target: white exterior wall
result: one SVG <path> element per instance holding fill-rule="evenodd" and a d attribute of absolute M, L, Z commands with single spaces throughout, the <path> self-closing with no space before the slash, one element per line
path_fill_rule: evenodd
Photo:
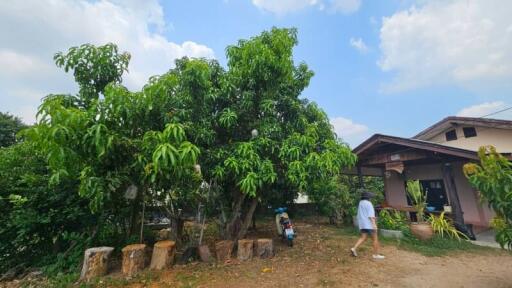
<path fill-rule="evenodd" d="M 457 140 L 450 141 L 446 141 L 445 133 L 455 128 L 451 128 L 433 137 L 426 139 L 420 139 L 449 146 L 460 148 L 468 150 L 477 151 L 481 146 L 492 145 L 497 148 L 497 151 L 501 153 L 512 153 L 512 130 L 483 127 L 475 127 L 477 135 L 476 137 L 464 138 L 463 127 L 474 127 L 472 126 L 458 126 L 460 127 L 455 127 L 457 135 Z"/>

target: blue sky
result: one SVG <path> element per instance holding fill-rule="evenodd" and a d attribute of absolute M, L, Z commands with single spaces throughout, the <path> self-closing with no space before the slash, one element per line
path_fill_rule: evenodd
<path fill-rule="evenodd" d="M 224 48 L 242 38 L 248 38 L 272 27 L 297 27 L 299 34 L 299 44 L 295 50 L 295 60 L 306 62 L 316 75 L 302 95 L 315 101 L 327 112 L 338 134 L 353 146 L 375 132 L 408 137 L 448 115 L 481 116 L 508 107 L 512 104 L 512 21 L 506 11 L 512 11 L 512 5 L 509 1 L 449 0 L 445 1 L 365 0 L 261 0 L 116 1 L 3 1 L 0 5 L 0 35 L 4 35 L 0 47 L 0 110 L 19 115 L 27 122 L 34 122 L 34 113 L 40 98 L 49 93 L 77 91 L 70 76 L 55 68 L 52 62 L 53 53 L 87 42 L 97 44 L 113 42 L 133 54 L 129 73 L 123 81 L 131 89 L 139 89 L 151 75 L 163 73 L 172 66 L 173 59 L 183 56 L 216 58 L 225 65 Z M 500 113 L 493 117 L 512 119 L 512 113 Z"/>

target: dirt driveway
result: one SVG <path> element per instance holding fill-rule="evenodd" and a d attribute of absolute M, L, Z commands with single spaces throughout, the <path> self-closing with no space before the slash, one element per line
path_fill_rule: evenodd
<path fill-rule="evenodd" d="M 384 245 L 383 252 L 386 256 L 385 260 L 376 261 L 370 259 L 371 253 L 369 246 L 363 247 L 358 258 L 351 257 L 347 251 L 355 240 L 355 236 L 340 233 L 339 229 L 327 226 L 302 223 L 296 226 L 300 234 L 293 249 L 281 244 L 277 245 L 277 257 L 267 260 L 256 259 L 245 263 L 232 262 L 224 265 L 191 264 L 160 273 L 147 275 L 138 283 L 132 283 L 131 287 L 307 287 L 481 287 L 512 287 L 512 255 L 498 250 L 487 249 L 468 252 L 457 252 L 441 257 L 427 257 L 417 253 L 398 249 L 394 245 L 388 244 Z M 258 232 L 272 234 L 270 230 Z"/>
<path fill-rule="evenodd" d="M 467 287 L 512 287 L 512 254 L 491 248 L 451 253 L 442 257 L 427 257 L 417 253 L 397 248 L 393 243 L 384 243 L 382 252 L 387 259 L 376 261 L 371 259 L 371 250 L 368 244 L 360 249 L 358 258 L 351 257 L 347 251 L 355 241 L 356 236 L 333 226 L 302 223 L 295 224 L 299 234 L 293 248 L 287 247 L 278 240 L 275 241 L 277 254 L 273 259 L 255 259 L 241 263 L 234 261 L 223 264 L 192 263 L 161 272 L 146 271 L 129 281 L 122 278 L 119 272 L 103 278 L 93 286 L 102 287 L 252 287 L 258 288 L 269 287 L 417 287 L 448 287 L 452 288 Z M 258 228 L 258 234 L 251 237 L 271 237 L 275 234 L 270 226 Z M 15 287 L 19 285 L 9 285 L 6 287 Z"/>

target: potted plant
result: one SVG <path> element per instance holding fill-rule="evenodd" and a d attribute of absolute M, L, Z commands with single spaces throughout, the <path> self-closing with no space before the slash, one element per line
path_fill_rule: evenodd
<path fill-rule="evenodd" d="M 411 222 L 409 226 L 412 234 L 421 240 L 428 240 L 432 238 L 434 233 L 432 227 L 429 223 L 424 221 L 424 212 L 427 205 L 426 201 L 427 197 L 427 194 L 423 192 L 420 184 L 418 180 L 413 181 L 407 181 L 407 193 L 411 200 L 412 204 L 416 211 L 417 222 Z"/>
<path fill-rule="evenodd" d="M 379 231 L 381 235 L 386 238 L 394 238 L 399 239 L 403 238 L 403 230 L 407 229 L 407 219 L 400 211 L 384 209 L 379 212 L 378 225 Z"/>

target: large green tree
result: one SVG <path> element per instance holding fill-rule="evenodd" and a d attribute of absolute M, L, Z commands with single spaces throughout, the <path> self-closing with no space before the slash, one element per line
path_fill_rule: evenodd
<path fill-rule="evenodd" d="M 296 29 L 274 29 L 248 40 L 241 40 L 236 44 L 227 48 L 227 69 L 222 68 L 216 60 L 182 58 L 176 61 L 176 66 L 163 75 L 151 78 L 140 92 L 131 92 L 120 85 L 121 75 L 126 69 L 129 56 L 122 56 L 113 45 L 97 47 L 89 45 L 73 48 L 66 54 L 56 54 L 57 64 L 73 71 L 80 88 L 79 95 L 52 95 L 46 98 L 40 108 L 39 124 L 26 133 L 46 152 L 53 174 L 51 180 L 56 183 L 65 178 L 79 179 L 79 194 L 89 199 L 92 210 L 109 215 L 118 215 L 117 210 L 146 201 L 158 200 L 159 204 L 179 208 L 190 207 L 205 199 L 198 191 L 201 178 L 212 185 L 216 193 L 215 203 L 223 219 L 225 237 L 235 239 L 244 236 L 257 205 L 280 194 L 292 198 L 300 192 L 312 194 L 327 193 L 339 187 L 332 185 L 342 168 L 354 164 L 355 158 L 348 147 L 337 139 L 333 133 L 327 116 L 319 107 L 300 96 L 314 73 L 303 63 L 296 65 L 293 60 L 293 48 L 297 43 Z M 124 192 L 131 185 L 136 185 L 145 197 L 129 203 L 123 198 Z"/>
<path fill-rule="evenodd" d="M 171 190 L 181 190 L 193 184 L 199 178 L 193 170 L 199 151 L 194 145 L 187 141 L 183 125 L 173 120 L 171 112 L 173 108 L 167 94 L 152 91 L 150 86 L 139 92 L 130 92 L 120 84 L 122 74 L 128 64 L 128 53 L 119 54 L 115 45 L 98 46 L 86 45 L 71 48 L 67 54 L 59 53 L 55 57 L 57 65 L 64 66 L 65 70 L 72 70 L 80 88 L 78 95 L 51 95 L 45 98 L 39 109 L 39 123 L 24 133 L 47 154 L 48 163 L 52 173 L 50 180 L 51 184 L 58 184 L 64 179 L 74 179 L 78 181 L 78 194 L 89 200 L 90 208 L 104 219 L 114 223 L 127 235 L 134 234 L 136 230 L 137 216 L 140 206 L 151 194 L 160 195 Z M 132 195 L 136 199 L 129 199 L 127 190 L 139 192 Z M 125 223 L 125 218 L 130 218 L 129 224 Z"/>
<path fill-rule="evenodd" d="M 235 45 L 227 47 L 227 70 L 222 69 L 216 61 L 184 58 L 176 62 L 176 68 L 153 80 L 145 89 L 168 95 L 173 107 L 170 113 L 175 121 L 184 125 L 188 137 L 202 151 L 199 159 L 205 180 L 214 184 L 221 191 L 219 199 L 225 226 L 225 238 L 239 238 L 244 236 L 258 202 L 273 198 L 278 194 L 285 194 L 292 199 L 300 191 L 312 194 L 323 193 L 339 188 L 334 183 L 341 169 L 354 164 L 355 157 L 347 146 L 336 139 L 326 114 L 315 104 L 301 97 L 301 93 L 308 85 L 313 73 L 303 62 L 296 66 L 293 59 L 293 49 L 297 42 L 297 31 L 293 29 L 278 29 L 274 28 L 248 40 L 241 40 Z"/>
<path fill-rule="evenodd" d="M 27 126 L 22 122 L 20 118 L 14 116 L 7 113 L 0 112 L 0 147 L 6 147 L 12 145 L 16 143 L 16 134 L 21 130 Z"/>

